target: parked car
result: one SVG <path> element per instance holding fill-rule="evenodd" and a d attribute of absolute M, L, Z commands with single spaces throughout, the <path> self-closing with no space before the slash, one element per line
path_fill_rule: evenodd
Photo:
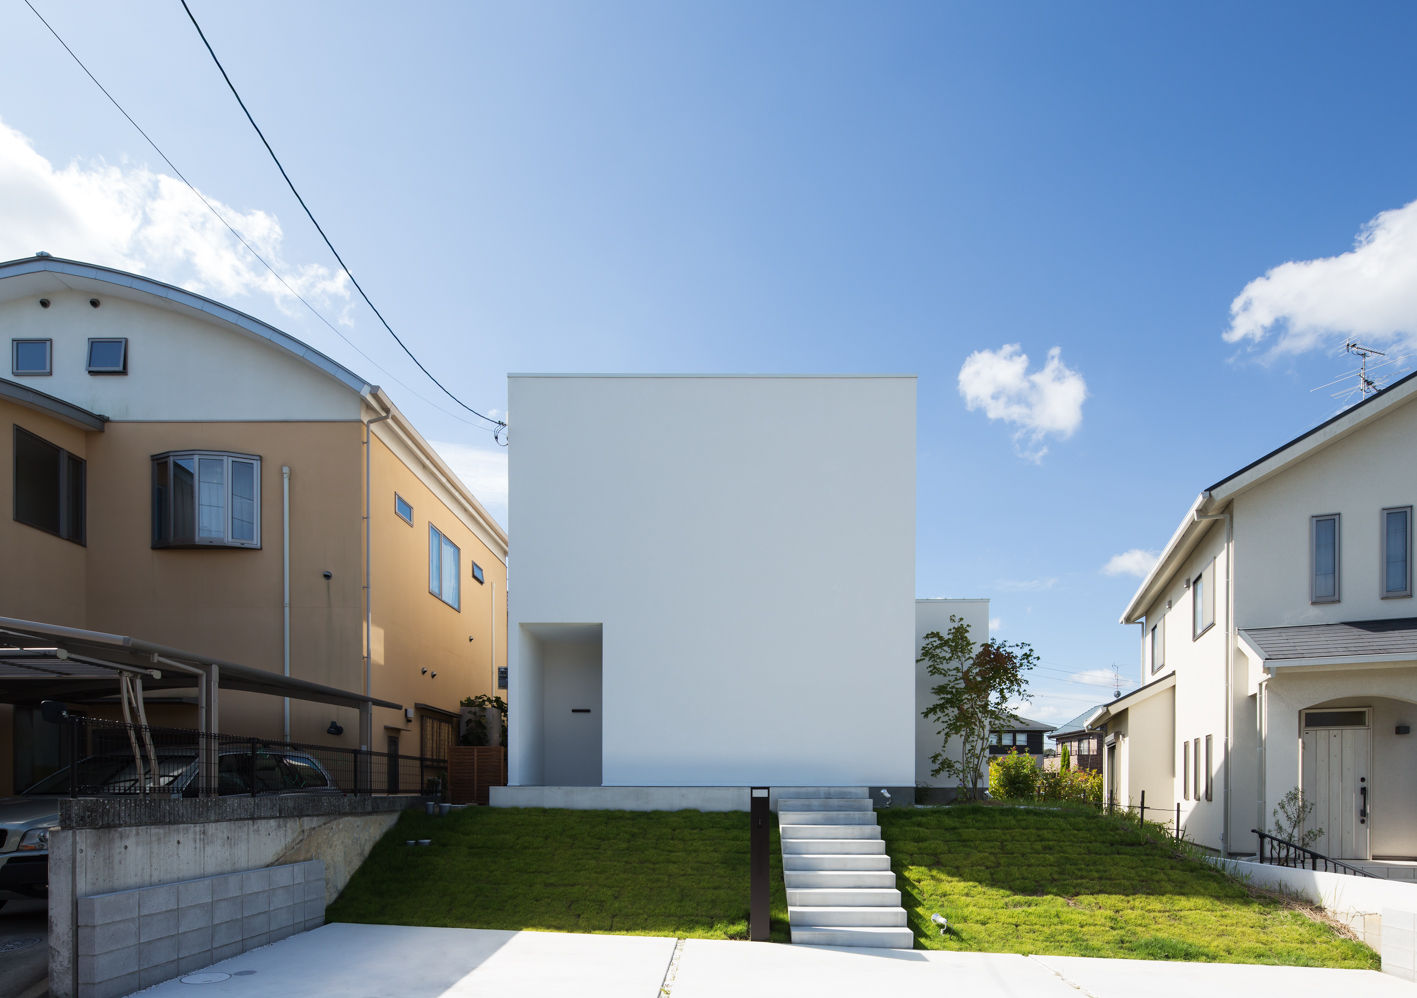
<path fill-rule="evenodd" d="M 33 785 L 18 796 L 0 799 L 0 904 L 14 898 L 41 898 L 47 896 L 48 831 L 58 822 L 58 799 L 71 795 L 71 788 L 82 796 L 130 796 L 142 791 L 131 751 L 91 756 L 80 760 L 72 773 L 68 766 Z M 219 795 L 251 795 L 253 779 L 256 795 L 341 792 L 326 769 L 312 755 L 279 746 L 259 747 L 253 760 L 248 746 L 221 746 L 218 755 L 218 791 Z M 196 749 L 181 751 L 163 750 L 156 755 L 157 780 L 144 773 L 152 795 L 178 797 L 198 795 Z"/>

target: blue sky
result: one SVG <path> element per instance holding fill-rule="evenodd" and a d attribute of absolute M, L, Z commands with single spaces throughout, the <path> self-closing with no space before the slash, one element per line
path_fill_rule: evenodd
<path fill-rule="evenodd" d="M 448 385 L 472 405 L 501 412 L 507 371 L 903 372 L 919 374 L 918 594 L 990 597 L 1000 637 L 1031 642 L 1042 656 L 1029 715 L 1058 722 L 1109 696 L 1113 664 L 1136 685 L 1139 635 L 1115 622 L 1143 567 L 1200 489 L 1334 413 L 1343 402 L 1316 388 L 1355 366 L 1340 350 L 1347 333 L 1401 357 L 1417 337 L 1417 60 L 1417 6 L 1410 4 L 901 4 L 782 3 L 228 4 L 190 0 L 209 38 L 308 202 L 378 307 Z M 312 316 L 247 257 L 19 2 L 0 8 L 0 58 L 12 83 L 0 101 L 0 258 L 47 252 L 141 271 L 225 301 L 285 328 L 384 386 L 505 523 L 504 456 L 482 428 L 457 419 L 354 298 L 246 123 L 178 4 L 33 3 L 184 173 L 318 306 L 349 343 Z M 853 482 L 869 507 L 872 482 Z"/>

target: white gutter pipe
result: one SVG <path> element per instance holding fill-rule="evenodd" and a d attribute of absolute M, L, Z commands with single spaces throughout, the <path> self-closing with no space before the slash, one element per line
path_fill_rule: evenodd
<path fill-rule="evenodd" d="M 1223 742 L 1224 759 L 1222 769 L 1222 816 L 1221 849 L 1223 856 L 1234 852 L 1230 847 L 1231 803 L 1231 767 L 1233 719 L 1233 702 L 1231 694 L 1231 682 L 1233 667 L 1233 652 L 1236 642 L 1233 626 L 1234 616 L 1234 601 L 1232 581 L 1233 545 L 1233 522 L 1232 509 L 1228 506 L 1223 512 L 1214 514 L 1201 514 L 1198 510 L 1192 514 L 1196 523 L 1224 519 L 1226 525 L 1225 550 L 1226 624 L 1224 632 L 1224 671 L 1225 727 Z"/>
<path fill-rule="evenodd" d="M 390 419 L 394 413 L 390 411 L 365 421 L 365 455 L 366 459 L 365 478 L 365 577 L 364 586 L 366 610 L 365 619 L 364 663 L 365 667 L 365 697 L 372 697 L 372 531 L 371 480 L 372 424 Z M 369 724 L 360 726 L 370 730 L 361 730 L 362 749 L 368 750 L 372 741 L 372 710 L 360 712 L 370 718 Z"/>
<path fill-rule="evenodd" d="M 283 567 L 283 674 L 288 679 L 291 673 L 291 597 L 290 572 L 290 466 L 282 466 L 281 472 L 282 477 L 283 543 L 282 549 Z M 283 697 L 283 738 L 288 743 L 291 737 L 290 722 L 290 697 Z"/>

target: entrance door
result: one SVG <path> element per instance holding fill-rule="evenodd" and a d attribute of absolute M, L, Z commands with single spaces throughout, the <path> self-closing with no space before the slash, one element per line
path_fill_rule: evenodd
<path fill-rule="evenodd" d="M 1365 708 L 1304 711 L 1303 723 L 1303 788 L 1305 800 L 1315 804 L 1308 827 L 1321 828 L 1324 833 L 1312 848 L 1333 858 L 1369 859 L 1370 791 L 1369 773 L 1370 755 L 1369 711 Z"/>

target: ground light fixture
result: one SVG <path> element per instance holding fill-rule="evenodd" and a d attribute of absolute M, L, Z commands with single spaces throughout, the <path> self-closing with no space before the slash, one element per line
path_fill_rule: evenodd
<path fill-rule="evenodd" d="M 889 790 L 883 787 L 880 791 L 884 807 L 890 807 L 892 802 L 892 796 L 889 791 Z"/>
<path fill-rule="evenodd" d="M 949 931 L 949 926 L 948 919 L 938 912 L 931 915 L 931 919 L 932 923 L 939 927 L 941 935 L 946 935 Z"/>

